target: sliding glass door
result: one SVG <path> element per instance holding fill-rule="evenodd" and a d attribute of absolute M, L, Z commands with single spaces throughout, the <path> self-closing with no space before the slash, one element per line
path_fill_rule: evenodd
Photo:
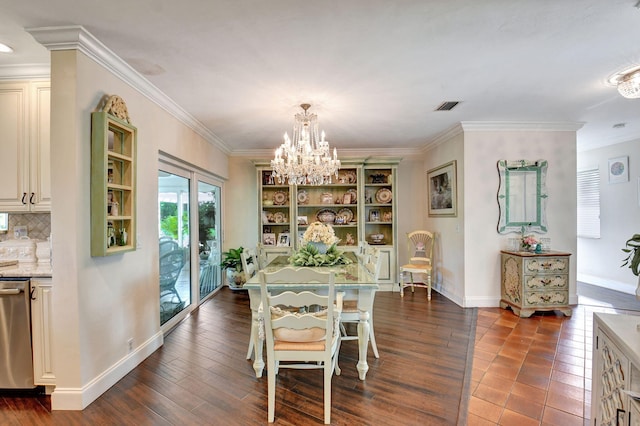
<path fill-rule="evenodd" d="M 221 286 L 220 256 L 221 246 L 221 193 L 222 183 L 215 178 L 190 169 L 186 166 L 161 162 L 158 178 L 159 263 L 160 289 L 160 323 L 169 328 L 186 316 L 189 312 Z"/>
<path fill-rule="evenodd" d="M 160 300 L 160 321 L 161 325 L 170 320 L 191 304 L 190 231 L 190 178 L 161 170 L 159 174 L 158 183 L 159 244 Z"/>
<path fill-rule="evenodd" d="M 197 184 L 198 188 L 198 222 L 199 269 L 200 273 L 199 282 L 199 297 L 201 301 L 205 298 L 221 285 L 220 262 L 220 254 L 221 246 L 219 236 L 221 231 L 220 224 L 220 187 L 207 182 L 198 180 Z"/>

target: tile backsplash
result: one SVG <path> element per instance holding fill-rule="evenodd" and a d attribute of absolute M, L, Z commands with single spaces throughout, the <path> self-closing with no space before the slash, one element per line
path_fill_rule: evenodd
<path fill-rule="evenodd" d="M 9 213 L 8 224 L 8 232 L 4 233 L 0 233 L 0 241 L 5 241 L 14 238 L 14 227 L 19 226 L 27 226 L 27 236 L 32 239 L 46 240 L 51 235 L 51 217 L 50 213 Z"/>

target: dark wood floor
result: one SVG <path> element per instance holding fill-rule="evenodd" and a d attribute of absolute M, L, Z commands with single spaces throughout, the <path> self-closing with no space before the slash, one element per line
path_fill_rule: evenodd
<path fill-rule="evenodd" d="M 267 377 L 256 379 L 251 361 L 245 360 L 250 322 L 247 293 L 230 292 L 225 288 L 166 336 L 163 346 L 83 411 L 49 411 L 49 397 L 0 397 L 0 425 L 246 425 L 267 423 Z M 333 377 L 332 425 L 449 425 L 466 423 L 472 357 L 477 309 L 462 309 L 434 291 L 432 303 L 427 303 L 424 290 L 414 294 L 408 293 L 402 300 L 398 293 L 377 293 L 374 309 L 374 325 L 381 358 L 375 359 L 369 350 L 369 370 L 366 381 L 359 381 L 355 365 L 358 357 L 357 342 L 343 342 L 339 359 L 342 375 Z M 284 369 L 279 372 L 276 397 L 276 425 L 323 424 L 322 377 L 320 370 L 297 371 Z"/>

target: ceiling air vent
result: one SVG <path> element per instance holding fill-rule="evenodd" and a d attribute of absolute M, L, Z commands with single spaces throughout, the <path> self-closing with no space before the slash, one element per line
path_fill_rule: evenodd
<path fill-rule="evenodd" d="M 436 108 L 435 111 L 449 111 L 451 110 L 459 104 L 459 101 L 445 101 Z"/>

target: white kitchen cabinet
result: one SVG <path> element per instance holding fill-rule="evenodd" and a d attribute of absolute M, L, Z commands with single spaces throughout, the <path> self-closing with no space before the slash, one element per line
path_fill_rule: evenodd
<path fill-rule="evenodd" d="M 593 426 L 636 425 L 640 424 L 640 411 L 637 402 L 627 393 L 630 391 L 637 395 L 640 391 L 640 316 L 595 313 L 593 319 L 592 382 L 591 418 Z"/>
<path fill-rule="evenodd" d="M 53 330 L 51 317 L 52 313 L 52 278 L 32 278 L 31 283 L 31 293 L 32 340 L 34 375 L 34 381 L 36 385 L 55 385 L 55 376 L 53 371 L 52 346 Z"/>
<path fill-rule="evenodd" d="M 0 83 L 0 123 L 2 146 L 2 155 L 0 161 L 0 211 L 11 212 L 49 212 L 51 207 L 50 166 L 50 83 L 46 81 L 16 81 L 12 82 Z"/>

